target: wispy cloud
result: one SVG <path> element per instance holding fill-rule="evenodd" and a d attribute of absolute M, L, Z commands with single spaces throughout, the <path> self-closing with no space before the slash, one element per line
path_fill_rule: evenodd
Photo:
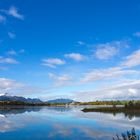
<path fill-rule="evenodd" d="M 92 90 L 78 91 L 74 93 L 73 98 L 83 101 L 87 101 L 100 100 L 110 100 L 114 99 L 121 100 L 119 99 L 123 100 L 138 99 L 140 98 L 140 93 L 139 95 L 140 89 L 139 84 L 140 86 L 140 80 L 123 80 L 125 81 L 121 81 L 118 83 L 114 83 L 114 84 L 112 87 L 110 84 L 107 86 L 106 87 L 95 90 Z"/>
<path fill-rule="evenodd" d="M 56 66 L 60 65 L 64 65 L 66 62 L 64 60 L 57 58 L 50 58 L 48 59 L 43 59 L 42 61 L 42 65 L 47 66 L 52 68 L 56 68 Z"/>
<path fill-rule="evenodd" d="M 23 20 L 24 18 L 24 16 L 18 12 L 18 10 L 15 6 L 11 6 L 8 10 L 3 10 L 5 9 L 0 10 L 2 12 L 8 15 L 18 19 Z"/>
<path fill-rule="evenodd" d="M 82 45 L 80 46 L 86 45 L 86 43 L 82 41 L 78 41 L 77 44 L 78 45 Z"/>
<path fill-rule="evenodd" d="M 71 83 L 72 77 L 67 74 L 58 75 L 52 74 L 54 73 L 50 73 L 48 74 L 50 78 L 54 80 L 54 86 L 56 87 L 69 85 Z"/>
<path fill-rule="evenodd" d="M 17 55 L 17 52 L 15 50 L 11 50 L 6 53 L 9 55 Z"/>
<path fill-rule="evenodd" d="M 133 35 L 133 36 L 138 37 L 140 37 L 140 32 L 135 32 Z"/>
<path fill-rule="evenodd" d="M 97 59 L 103 60 L 107 60 L 115 56 L 119 53 L 120 48 L 124 47 L 127 48 L 128 46 L 127 42 L 125 41 L 112 41 L 114 42 L 110 42 L 102 44 L 97 44 L 96 47 L 97 48 L 94 54 Z"/>
<path fill-rule="evenodd" d="M 4 57 L 0 57 L 0 63 L 11 64 L 18 64 L 19 62 L 13 58 Z"/>
<path fill-rule="evenodd" d="M 116 68 L 101 69 L 95 69 L 89 72 L 87 72 L 81 80 L 82 83 L 94 82 L 100 80 L 104 80 L 108 79 L 117 78 L 121 76 L 127 75 L 131 75 L 134 74 L 132 75 L 140 74 L 140 72 L 135 70 L 126 70 L 119 67 L 114 67 Z"/>
<path fill-rule="evenodd" d="M 16 34 L 12 32 L 8 32 L 8 34 L 9 38 L 14 39 L 16 36 Z"/>
<path fill-rule="evenodd" d="M 96 58 L 103 60 L 106 60 L 114 56 L 118 53 L 118 49 L 112 46 L 102 46 L 102 48 L 98 48 L 95 54 Z"/>
<path fill-rule="evenodd" d="M 83 55 L 79 53 L 72 53 L 68 54 L 63 55 L 67 58 L 73 59 L 73 60 L 77 61 L 81 61 L 85 60 L 86 57 Z"/>
<path fill-rule="evenodd" d="M 45 90 L 45 94 L 47 90 L 43 88 L 38 87 L 25 84 L 15 80 L 2 77 L 0 77 L 0 95 L 5 94 L 7 92 L 9 94 L 11 94 L 17 96 L 22 96 L 29 97 L 36 94 L 36 96 L 39 92 L 40 94 L 43 93 Z"/>
<path fill-rule="evenodd" d="M 21 87 L 23 87 L 23 84 L 17 82 L 13 80 L 5 78 L 0 78 L 0 89 L 3 91 L 5 91 L 18 88 Z"/>
<path fill-rule="evenodd" d="M 23 15 L 19 13 L 18 9 L 14 6 L 11 6 L 8 10 L 4 9 L 0 9 L 0 23 L 5 23 L 8 19 L 9 21 L 8 17 L 10 17 L 10 16 L 15 18 L 18 19 L 23 20 L 24 18 L 24 16 Z M 16 36 L 17 35 L 13 32 L 9 31 L 8 33 L 7 31 L 7 36 L 8 34 L 9 38 L 14 39 Z M 7 24 L 4 25 L 7 26 Z"/>
<path fill-rule="evenodd" d="M 12 49 L 6 52 L 6 54 L 10 56 L 15 56 L 19 54 L 22 54 L 26 51 L 24 49 L 18 50 L 20 51 L 16 51 Z"/>
<path fill-rule="evenodd" d="M 138 50 L 137 50 L 130 55 L 126 57 L 126 59 L 122 62 L 122 66 L 128 67 L 132 67 L 140 65 L 140 49 Z"/>

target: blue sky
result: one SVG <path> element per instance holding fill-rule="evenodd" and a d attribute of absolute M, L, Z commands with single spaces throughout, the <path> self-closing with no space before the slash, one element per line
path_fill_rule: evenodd
<path fill-rule="evenodd" d="M 31 0 L 1 0 L 0 3 L 0 90 L 0 94 L 7 92 L 11 95 L 15 95 L 29 97 L 37 97 L 44 100 L 58 98 L 69 98 L 82 101 L 114 99 L 139 99 L 140 71 L 139 72 L 140 64 L 140 1 L 136 0 L 123 1 L 121 0 L 116 1 L 112 0 L 108 0 L 104 1 L 100 0 L 38 0 L 35 1 Z"/>

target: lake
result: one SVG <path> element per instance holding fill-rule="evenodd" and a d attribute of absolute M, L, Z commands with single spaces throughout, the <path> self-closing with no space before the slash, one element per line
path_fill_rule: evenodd
<path fill-rule="evenodd" d="M 112 140 L 112 137 L 116 135 L 131 129 L 134 127 L 136 130 L 138 135 L 139 133 L 140 135 L 140 114 L 127 114 L 119 113 L 121 114 L 101 113 L 95 113 L 93 112 L 85 113 L 80 110 L 84 107 L 80 106 L 78 107 L 36 107 L 10 108 L 0 109 L 0 139 L 3 140 L 49 140 L 47 139 L 54 140 Z"/>

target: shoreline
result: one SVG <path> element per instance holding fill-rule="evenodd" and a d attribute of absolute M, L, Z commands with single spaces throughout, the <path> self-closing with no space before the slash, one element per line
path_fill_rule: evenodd
<path fill-rule="evenodd" d="M 86 113 L 87 112 L 96 112 L 111 113 L 126 113 L 124 112 L 128 113 L 130 112 L 131 113 L 140 112 L 140 108 L 132 108 L 118 107 L 102 107 L 100 108 L 85 108 L 80 111 L 82 111 Z"/>

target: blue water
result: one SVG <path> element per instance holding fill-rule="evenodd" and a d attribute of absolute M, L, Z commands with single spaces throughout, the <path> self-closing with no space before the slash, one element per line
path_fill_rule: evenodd
<path fill-rule="evenodd" d="M 133 114 L 127 114 L 119 113 L 121 114 L 97 113 L 92 112 L 90 113 L 85 113 L 81 111 L 81 107 L 66 107 L 68 108 L 62 107 L 29 107 L 27 108 L 22 108 L 4 109 L 0 109 L 0 140 L 56 140 L 112 140 L 112 137 L 116 135 L 131 129 L 134 127 L 139 135 L 140 133 L 140 114 L 135 115 Z"/>

